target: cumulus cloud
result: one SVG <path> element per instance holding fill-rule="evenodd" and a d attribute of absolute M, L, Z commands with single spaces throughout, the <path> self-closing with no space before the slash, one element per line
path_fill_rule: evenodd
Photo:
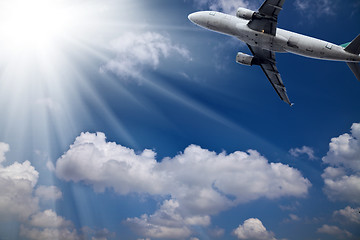
<path fill-rule="evenodd" d="M 298 157 L 303 154 L 307 155 L 309 159 L 313 160 L 317 158 L 315 157 L 314 153 L 314 150 L 311 148 L 307 146 L 304 146 L 300 148 L 293 148 L 289 150 L 289 152 L 292 156 L 297 157 Z"/>
<path fill-rule="evenodd" d="M 59 188 L 58 188 L 55 186 L 40 186 L 36 189 L 35 194 L 35 195 L 41 199 L 48 201 L 50 200 L 54 201 L 55 200 L 62 198 L 62 193 Z"/>
<path fill-rule="evenodd" d="M 26 237 L 28 239 L 41 240 L 56 239 L 77 240 L 84 239 L 82 238 L 81 238 L 76 230 L 77 229 L 59 228 L 46 228 L 42 229 L 38 228 L 32 228 L 22 225 L 20 229 L 20 236 Z"/>
<path fill-rule="evenodd" d="M 333 166 L 342 167 L 355 171 L 360 171 L 360 123 L 354 123 L 351 128 L 351 134 L 346 133 L 337 137 L 331 139 L 329 146 L 329 150 L 327 154 L 323 159 L 323 162 L 329 164 Z"/>
<path fill-rule="evenodd" d="M 25 220 L 33 213 L 37 211 L 38 207 L 38 199 L 33 196 L 33 189 L 38 180 L 38 173 L 28 160 L 23 163 L 16 162 L 11 165 L 4 167 L 1 163 L 6 160 L 5 158 L 5 154 L 9 149 L 9 145 L 4 143 L 0 143 L 0 187 L 1 191 L 0 198 L 0 219 L 3 220 L 13 219 L 20 220 Z"/>
<path fill-rule="evenodd" d="M 322 161 L 330 166 L 325 169 L 322 175 L 325 183 L 324 191 L 330 199 L 336 201 L 336 200 L 360 203 L 360 123 L 354 123 L 351 128 L 351 134 L 346 133 L 337 137 L 331 139 L 329 146 L 329 150 L 326 156 L 322 158 Z"/>
<path fill-rule="evenodd" d="M 21 224 L 20 231 L 20 236 L 29 239 L 43 240 L 52 239 L 62 239 L 73 240 L 84 239 L 83 234 L 79 234 L 71 222 L 58 215 L 52 210 L 39 211 L 39 199 L 50 200 L 59 199 L 62 195 L 61 191 L 56 186 L 40 186 L 36 188 L 39 176 L 39 174 L 28 160 L 22 163 L 16 162 L 8 166 L 1 165 L 5 160 L 5 154 L 9 149 L 9 145 L 4 143 L 0 143 L 0 187 L 1 191 L 0 198 L 0 221 L 7 222 L 15 221 Z"/>
<path fill-rule="evenodd" d="M 239 227 L 235 229 L 233 233 L 238 239 L 249 240 L 276 240 L 273 233 L 267 230 L 259 219 L 255 218 L 251 218 L 245 221 L 244 221 L 243 225 L 239 225 Z"/>
<path fill-rule="evenodd" d="M 51 210 L 46 210 L 43 212 L 39 212 L 31 216 L 29 223 L 31 226 L 40 227 L 50 227 L 54 228 L 61 227 L 66 227 L 71 225 L 71 222 L 66 220 L 60 216 L 57 216 L 57 215 L 54 211 L 50 209 Z"/>
<path fill-rule="evenodd" d="M 126 223 L 132 227 L 134 231 L 144 236 L 156 238 L 175 239 L 183 239 L 188 237 L 191 235 L 191 231 L 187 225 L 186 220 L 180 215 L 179 210 L 179 203 L 174 200 L 166 200 L 160 208 L 154 214 L 149 216 L 146 214 L 142 215 L 141 218 L 127 218 Z M 209 216 L 205 220 L 205 224 L 208 225 L 209 223 Z M 204 223 L 200 216 L 198 220 L 201 220 L 203 225 Z M 196 224 L 199 222 L 194 222 L 192 223 Z"/>
<path fill-rule="evenodd" d="M 57 213 L 50 209 L 42 212 L 38 212 L 32 215 L 29 220 L 25 223 L 21 225 L 20 230 L 20 236 L 25 237 L 28 239 L 41 240 L 55 239 L 78 240 L 86 239 L 99 240 L 105 240 L 116 235 L 108 230 L 107 229 L 95 230 L 88 227 L 84 227 L 79 231 L 75 228 L 73 223 L 71 221 L 67 220 L 62 217 L 57 215 Z"/>
<path fill-rule="evenodd" d="M 246 152 L 235 152 L 230 154 L 222 153 L 218 154 L 195 145 L 191 145 L 173 158 L 165 158 L 159 163 L 156 159 L 156 153 L 150 149 L 137 153 L 133 150 L 111 142 L 106 142 L 106 136 L 102 133 L 93 134 L 89 133 L 82 133 L 63 156 L 56 161 L 56 173 L 58 177 L 67 181 L 82 182 L 92 186 L 96 192 L 100 192 L 108 188 L 120 194 L 125 195 L 131 193 L 158 195 L 166 197 L 170 195 L 170 200 L 165 201 L 157 212 L 149 216 L 145 215 L 140 218 L 128 219 L 129 222 L 145 228 L 141 233 L 147 233 L 143 236 L 153 236 L 152 229 L 157 229 L 160 225 L 167 229 L 153 232 L 168 232 L 169 227 L 158 219 L 165 219 L 164 209 L 169 210 L 171 205 L 173 210 L 172 218 L 179 218 L 184 224 L 176 228 L 176 234 L 188 234 L 189 225 L 207 225 L 210 221 L 210 215 L 218 213 L 233 206 L 261 198 L 274 199 L 287 196 L 303 197 L 307 195 L 308 189 L 311 185 L 309 181 L 303 177 L 299 171 L 281 163 L 269 163 L 267 159 L 254 150 Z M 151 226 L 150 230 L 144 227 Z"/>
<path fill-rule="evenodd" d="M 99 240 L 105 240 L 111 238 L 116 235 L 107 229 L 95 230 L 88 227 L 84 227 L 80 229 L 80 231 L 77 230 L 72 222 L 56 214 L 57 213 L 50 209 L 44 211 L 35 213 L 31 216 L 29 220 L 23 223 L 20 228 L 20 236 L 24 237 L 27 239 L 42 240 L 55 239 L 78 240 L 86 239 Z"/>
<path fill-rule="evenodd" d="M 343 209 L 338 210 L 333 213 L 333 216 L 338 219 L 342 221 L 344 220 L 348 222 L 353 223 L 360 224 L 360 216 L 359 211 L 360 213 L 360 208 L 352 208 L 349 206 L 348 206 Z"/>
<path fill-rule="evenodd" d="M 317 232 L 320 233 L 331 235 L 335 236 L 339 238 L 344 239 L 352 237 L 352 234 L 349 232 L 345 230 L 343 230 L 336 226 L 332 226 L 324 224 L 322 227 L 318 228 Z"/>
<path fill-rule="evenodd" d="M 140 34 L 129 32 L 114 40 L 110 44 L 110 49 L 115 55 L 115 57 L 109 60 L 106 64 L 101 67 L 100 71 L 110 71 L 121 77 L 137 79 L 139 80 L 143 79 L 142 72 L 145 68 L 150 68 L 157 69 L 160 63 L 161 59 L 166 59 L 170 57 L 180 57 L 186 60 L 190 61 L 191 59 L 189 51 L 184 47 L 172 43 L 171 39 L 167 36 L 154 32 L 146 32 Z"/>

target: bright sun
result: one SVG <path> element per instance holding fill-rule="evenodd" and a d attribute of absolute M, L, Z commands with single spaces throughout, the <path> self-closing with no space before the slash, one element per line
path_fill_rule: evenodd
<path fill-rule="evenodd" d="M 63 0 L 12 0 L 10 1 L 1 1 L 0 6 L 1 10 L 0 25 L 2 48 L 6 47 L 6 51 L 20 52 L 51 48 L 59 38 L 71 33 L 70 23 L 73 17 L 71 9 L 67 7 Z"/>

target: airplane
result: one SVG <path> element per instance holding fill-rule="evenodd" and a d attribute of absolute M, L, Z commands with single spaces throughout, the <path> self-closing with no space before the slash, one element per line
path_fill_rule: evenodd
<path fill-rule="evenodd" d="M 291 106 L 293 105 L 289 99 L 282 79 L 276 65 L 276 60 L 275 53 L 280 52 L 282 53 L 287 52 L 311 58 L 346 62 L 356 78 L 360 81 L 360 34 L 350 43 L 339 45 L 300 34 L 277 28 L 278 16 L 283 6 L 285 0 L 265 0 L 257 12 L 241 7 L 237 10 L 236 16 L 214 11 L 201 11 L 190 14 L 188 17 L 190 21 L 201 27 L 230 36 L 233 36 L 246 43 L 253 55 L 251 56 L 241 52 L 237 53 L 236 60 L 237 63 L 250 66 L 255 65 L 259 65 L 277 93 L 282 100 Z"/>

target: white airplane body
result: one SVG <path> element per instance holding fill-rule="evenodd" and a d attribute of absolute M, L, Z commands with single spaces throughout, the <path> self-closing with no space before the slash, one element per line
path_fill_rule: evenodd
<path fill-rule="evenodd" d="M 350 43 L 339 46 L 335 44 L 278 28 L 277 27 L 277 18 L 280 11 L 285 0 L 266 0 L 262 5 L 257 12 L 243 8 L 239 8 L 235 16 L 213 11 L 201 11 L 190 14 L 188 18 L 194 23 L 202 27 L 231 36 L 234 36 L 247 44 L 254 56 L 239 52 L 236 57 L 237 62 L 244 65 L 260 65 L 267 77 L 282 100 L 292 105 L 287 95 L 285 87 L 276 66 L 275 52 L 288 52 L 307 57 L 326 60 L 342 61 L 346 62 L 355 75 L 358 80 L 360 80 L 360 67 L 358 63 L 360 62 L 360 35 Z"/>

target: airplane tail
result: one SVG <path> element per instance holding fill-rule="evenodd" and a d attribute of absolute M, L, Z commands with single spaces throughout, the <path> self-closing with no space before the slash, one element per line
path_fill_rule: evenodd
<path fill-rule="evenodd" d="M 347 62 L 347 64 L 351 70 L 354 74 L 356 78 L 360 81 L 360 67 L 359 63 L 357 63 Z"/>
<path fill-rule="evenodd" d="M 358 55 L 360 54 L 360 33 L 353 41 L 348 44 L 344 44 L 345 49 L 344 50 L 350 53 Z M 360 67 L 359 63 L 349 62 L 346 63 L 354 74 L 356 78 L 360 81 Z"/>
<path fill-rule="evenodd" d="M 360 54 L 360 33 L 356 38 L 345 47 L 345 51 L 358 55 Z"/>

